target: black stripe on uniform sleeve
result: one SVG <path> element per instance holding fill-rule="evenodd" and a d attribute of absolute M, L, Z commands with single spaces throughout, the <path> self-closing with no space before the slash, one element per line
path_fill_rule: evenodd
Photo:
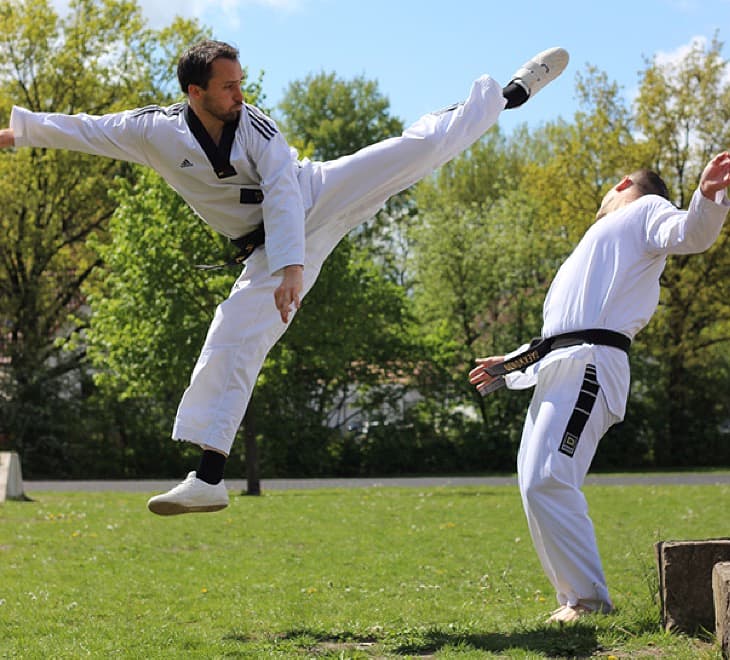
<path fill-rule="evenodd" d="M 178 103 L 171 106 L 165 107 L 157 105 L 150 105 L 136 109 L 130 112 L 130 115 L 134 117 L 152 113 L 159 113 L 169 117 L 180 114 L 185 108 L 185 103 Z"/>
<path fill-rule="evenodd" d="M 271 119 L 262 113 L 259 109 L 252 105 L 246 104 L 246 109 L 253 128 L 267 140 L 269 140 L 278 132 L 275 125 Z"/>

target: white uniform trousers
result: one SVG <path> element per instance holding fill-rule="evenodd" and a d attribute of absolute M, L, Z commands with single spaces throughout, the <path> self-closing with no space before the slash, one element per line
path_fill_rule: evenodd
<path fill-rule="evenodd" d="M 351 155 L 327 162 L 304 162 L 299 170 L 299 183 L 305 204 L 306 257 L 304 267 L 304 294 L 311 289 L 327 256 L 348 232 L 375 214 L 389 198 L 412 185 L 471 146 L 495 123 L 505 104 L 500 85 L 488 76 L 483 76 L 473 83 L 468 99 L 462 104 L 422 117 L 401 135 L 367 147 Z M 263 247 L 258 248 L 250 258 L 227 299 L 218 306 L 190 381 L 179 406 L 173 430 L 173 438 L 211 447 L 229 453 L 265 357 L 286 329 L 274 304 L 274 291 L 281 282 L 281 276 L 269 275 Z"/>
<path fill-rule="evenodd" d="M 612 609 L 593 526 L 581 488 L 601 438 L 612 425 L 620 420 L 609 411 L 603 391 L 598 387 L 590 350 L 581 356 L 555 360 L 539 370 L 537 382 L 525 423 L 518 456 L 518 482 L 531 536 L 544 571 L 556 591 L 558 604 L 574 606 L 579 603 L 594 610 L 605 611 Z M 585 424 L 578 435 L 569 431 L 569 423 Z M 578 402 L 580 390 L 585 393 Z"/>

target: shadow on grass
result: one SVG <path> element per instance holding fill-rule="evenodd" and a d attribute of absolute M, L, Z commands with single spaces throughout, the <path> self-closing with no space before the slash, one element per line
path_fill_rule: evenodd
<path fill-rule="evenodd" d="M 230 641 L 250 645 L 256 645 L 264 649 L 272 645 L 281 651 L 291 650 L 298 653 L 304 650 L 318 654 L 336 652 L 365 651 L 379 644 L 380 640 L 373 636 L 354 633 L 347 631 L 336 633 L 327 633 L 308 628 L 299 628 L 284 632 L 261 636 L 253 636 L 237 633 L 231 633 L 223 637 L 224 641 Z"/>
<path fill-rule="evenodd" d="M 447 648 L 467 649 L 500 653 L 514 648 L 555 658 L 576 658 L 589 657 L 600 650 L 595 627 L 578 624 L 561 628 L 544 626 L 512 633 L 472 633 L 443 631 L 439 629 L 397 632 L 381 636 L 364 635 L 346 631 L 335 633 L 307 628 L 295 629 L 271 636 L 268 641 L 279 646 L 283 641 L 296 648 L 322 652 L 364 650 L 377 645 L 383 645 L 391 656 L 428 656 Z M 231 634 L 226 639 L 243 643 L 249 643 L 255 641 L 248 636 Z"/>
<path fill-rule="evenodd" d="M 550 657 L 588 657 L 600 650 L 595 628 L 576 624 L 564 628 L 542 627 L 511 633 L 452 633 L 435 630 L 426 632 L 420 639 L 397 645 L 391 649 L 397 655 L 425 655 L 435 653 L 447 647 L 495 652 L 502 652 L 512 649 L 516 649 L 543 654 Z"/>

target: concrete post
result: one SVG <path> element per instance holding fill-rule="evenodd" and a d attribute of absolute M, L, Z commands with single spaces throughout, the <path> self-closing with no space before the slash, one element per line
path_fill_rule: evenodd
<path fill-rule="evenodd" d="M 23 483 L 20 459 L 17 452 L 0 452 L 0 503 L 7 499 L 12 500 L 27 500 L 23 490 Z"/>

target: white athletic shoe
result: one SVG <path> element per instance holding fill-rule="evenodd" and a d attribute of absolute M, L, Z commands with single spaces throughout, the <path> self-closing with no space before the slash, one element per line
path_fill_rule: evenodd
<path fill-rule="evenodd" d="M 568 52 L 561 47 L 554 47 L 541 52 L 532 58 L 516 71 L 511 80 L 524 88 L 530 98 L 561 74 L 565 69 L 569 60 Z"/>
<path fill-rule="evenodd" d="M 148 507 L 151 512 L 160 515 L 173 515 L 186 513 L 218 511 L 228 506 L 229 500 L 227 489 L 223 480 L 215 485 L 209 484 L 202 480 L 197 478 L 195 471 L 191 471 L 185 480 L 167 492 L 153 497 L 148 502 Z"/>

